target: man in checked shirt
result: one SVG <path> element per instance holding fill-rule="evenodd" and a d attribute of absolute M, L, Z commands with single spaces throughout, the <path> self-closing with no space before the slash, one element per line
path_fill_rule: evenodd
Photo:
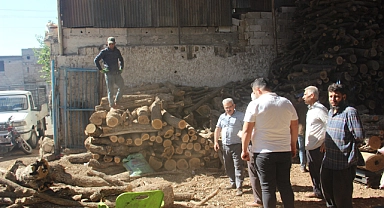
<path fill-rule="evenodd" d="M 329 101 L 330 105 L 330 109 L 328 113 L 328 117 L 325 141 L 325 152 L 320 175 L 323 192 L 327 207 L 340 208 L 352 208 L 353 181 L 355 177 L 357 165 L 364 165 L 364 161 L 358 148 L 359 143 L 363 142 L 364 136 L 363 127 L 357 111 L 356 109 L 348 105 L 346 101 L 347 96 L 346 91 L 347 89 L 340 84 L 331 84 L 328 88 Z"/>

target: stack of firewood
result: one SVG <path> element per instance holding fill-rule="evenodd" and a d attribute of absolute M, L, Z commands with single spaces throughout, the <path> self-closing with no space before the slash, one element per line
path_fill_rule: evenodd
<path fill-rule="evenodd" d="M 97 169 L 101 169 L 122 164 L 122 160 L 130 154 L 140 152 L 145 156 L 150 165 L 154 170 L 197 169 L 203 167 L 219 168 L 221 161 L 218 153 L 213 150 L 214 143 L 213 132 L 218 118 L 223 111 L 222 102 L 223 97 L 231 97 L 236 101 L 241 101 L 238 106 L 249 102 L 251 89 L 249 86 L 250 80 L 237 83 L 230 83 L 222 87 L 216 88 L 201 87 L 197 88 L 191 87 L 177 87 L 168 82 L 161 84 L 154 84 L 127 90 L 129 94 L 125 93 L 119 103 L 119 109 L 110 109 L 107 97 L 102 98 L 100 105 L 95 106 L 95 111 L 89 118 L 90 123 L 86 127 L 85 132 L 88 137 L 85 141 L 85 146 L 93 155 L 88 164 Z"/>
<path fill-rule="evenodd" d="M 275 90 L 290 95 L 296 95 L 302 92 L 304 88 L 310 85 L 316 85 L 321 91 L 321 99 L 326 104 L 327 87 L 332 83 L 339 81 L 350 89 L 349 100 L 356 106 L 372 114 L 384 114 L 384 81 L 383 77 L 384 69 L 384 9 L 382 0 L 355 1 L 339 0 L 332 1 L 298 0 L 295 18 L 294 35 L 292 40 L 283 52 L 275 61 L 270 72 L 270 77 L 276 85 Z"/>

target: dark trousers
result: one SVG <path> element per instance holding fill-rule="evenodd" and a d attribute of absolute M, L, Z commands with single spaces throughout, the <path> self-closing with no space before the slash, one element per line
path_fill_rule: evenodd
<path fill-rule="evenodd" d="M 242 188 L 242 186 L 244 178 L 244 162 L 241 158 L 242 146 L 242 144 L 237 144 L 227 145 L 223 144 L 223 151 L 224 163 L 227 175 L 229 177 L 231 185 L 236 185 L 236 188 Z"/>
<path fill-rule="evenodd" d="M 326 200 L 327 207 L 334 208 L 352 208 L 353 181 L 356 175 L 356 170 L 357 166 L 352 166 L 348 168 L 341 170 L 335 170 L 329 169 L 322 167 L 321 170 L 321 181 L 324 199 Z"/>
<path fill-rule="evenodd" d="M 294 208 L 294 196 L 290 180 L 290 171 L 292 163 L 291 158 L 291 152 L 273 152 L 271 153 L 255 153 L 254 156 L 258 174 L 260 180 L 262 192 L 262 199 L 264 208 L 276 208 L 276 186 L 280 193 L 284 208 Z"/>
<path fill-rule="evenodd" d="M 257 170 L 254 158 L 252 157 L 254 156 L 251 152 L 250 145 L 248 149 L 248 150 L 250 153 L 250 159 L 251 160 L 247 161 L 248 168 L 248 172 L 254 198 L 254 202 L 259 203 L 257 204 L 262 204 L 262 194 L 260 182 L 257 172 Z"/>
<path fill-rule="evenodd" d="M 307 151 L 307 155 L 309 171 L 311 178 L 313 186 L 313 191 L 315 195 L 321 197 L 323 196 L 321 187 L 320 176 L 320 171 L 323 158 L 324 154 L 323 152 L 320 152 L 320 147 L 313 150 L 309 150 Z"/>
<path fill-rule="evenodd" d="M 115 102 L 120 100 L 118 99 L 120 99 L 122 95 L 122 91 L 124 87 L 124 81 L 120 73 L 115 74 L 111 73 L 106 73 L 105 76 L 106 83 L 107 89 L 107 95 L 110 107 L 114 106 Z M 118 89 L 117 88 L 117 92 L 115 95 L 114 85 L 117 85 Z M 113 96 L 115 96 L 115 99 L 113 99 Z"/>

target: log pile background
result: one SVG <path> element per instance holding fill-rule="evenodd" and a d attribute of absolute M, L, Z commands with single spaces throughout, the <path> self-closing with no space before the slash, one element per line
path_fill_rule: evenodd
<path fill-rule="evenodd" d="M 383 146 L 384 126 L 384 109 L 384 2 L 380 0 L 357 1 L 341 0 L 300 0 L 295 2 L 297 7 L 294 17 L 294 34 L 292 40 L 274 62 L 271 68 L 269 78 L 275 86 L 274 91 L 294 101 L 303 92 L 305 87 L 312 85 L 317 86 L 320 92 L 320 101 L 329 109 L 327 94 L 327 89 L 330 84 L 339 82 L 346 86 L 350 91 L 347 98 L 351 105 L 356 107 L 361 115 L 367 139 L 364 146 L 360 148 L 364 153 L 364 158 L 367 164 L 364 168 L 373 172 L 384 169 L 384 156 L 377 153 L 377 149 Z"/>
<path fill-rule="evenodd" d="M 384 82 L 383 78 L 384 68 L 384 9 L 382 0 L 355 1 L 343 0 L 330 1 L 326 0 L 298 0 L 294 20 L 294 35 L 292 40 L 281 54 L 275 61 L 270 71 L 270 77 L 276 85 L 275 91 L 280 91 L 288 97 L 301 93 L 306 86 L 315 85 L 320 89 L 320 99 L 322 103 L 328 103 L 326 98 L 328 85 L 339 81 L 350 89 L 349 101 L 361 110 L 369 114 L 377 114 L 382 115 L 384 111 Z"/>
<path fill-rule="evenodd" d="M 169 82 L 161 84 L 153 84 L 126 90 L 119 103 L 120 109 L 110 109 L 106 97 L 102 98 L 100 105 L 95 106 L 95 111 L 90 118 L 84 133 L 89 137 L 85 140 L 85 146 L 92 155 L 88 165 L 96 169 L 103 169 L 109 167 L 122 165 L 122 160 L 130 154 L 139 152 L 143 154 L 152 168 L 156 171 L 163 170 L 168 171 L 175 170 L 198 169 L 202 167 L 219 168 L 221 163 L 220 153 L 213 150 L 214 143 L 213 132 L 218 118 L 223 111 L 222 100 L 227 97 L 232 97 L 237 105 L 237 109 L 245 108 L 250 101 L 250 95 L 251 91 L 250 84 L 253 80 L 248 80 L 229 84 L 218 88 L 198 87 L 178 87 Z"/>

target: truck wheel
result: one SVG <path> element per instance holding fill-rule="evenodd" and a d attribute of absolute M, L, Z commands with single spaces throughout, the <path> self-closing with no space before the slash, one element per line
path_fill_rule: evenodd
<path fill-rule="evenodd" d="M 32 131 L 30 138 L 28 141 L 29 145 L 34 149 L 36 148 L 38 143 L 38 139 L 37 135 L 35 131 Z"/>
<path fill-rule="evenodd" d="M 21 139 L 21 150 L 26 154 L 31 154 L 33 150 L 29 143 L 27 142 L 23 139 Z"/>

